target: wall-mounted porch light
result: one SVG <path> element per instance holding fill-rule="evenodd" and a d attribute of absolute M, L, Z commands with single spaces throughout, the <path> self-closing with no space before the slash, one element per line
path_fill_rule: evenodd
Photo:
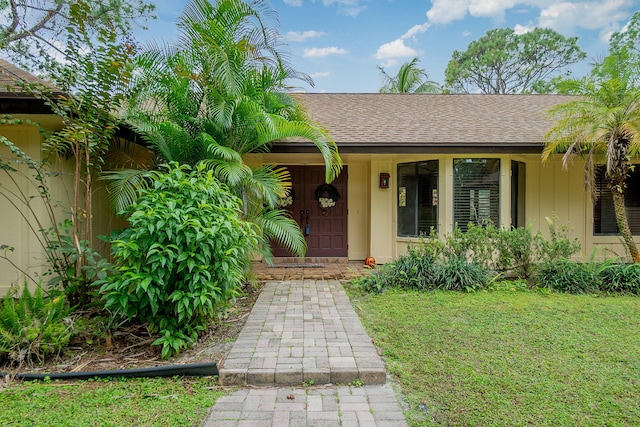
<path fill-rule="evenodd" d="M 389 188 L 390 176 L 390 174 L 388 173 L 380 173 L 379 178 L 379 187 L 382 188 Z"/>

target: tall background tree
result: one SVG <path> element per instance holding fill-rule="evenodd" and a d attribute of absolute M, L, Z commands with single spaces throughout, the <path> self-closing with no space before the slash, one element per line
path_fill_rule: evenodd
<path fill-rule="evenodd" d="M 622 31 L 612 34 L 610 41 L 612 54 L 621 51 L 622 49 L 626 49 L 630 55 L 640 55 L 640 12 L 636 12 L 631 18 L 628 24 L 624 27 Z"/>
<path fill-rule="evenodd" d="M 586 54 L 578 47 L 577 38 L 567 38 L 550 29 L 537 28 L 529 33 L 516 34 L 512 28 L 490 30 L 481 38 L 470 43 L 466 51 L 455 51 L 445 71 L 445 84 L 450 91 L 460 93 L 509 94 L 540 92 L 548 91 L 548 81 L 558 75 L 569 66 L 585 58 Z"/>
<path fill-rule="evenodd" d="M 43 68 L 43 57 L 63 58 L 68 38 L 67 28 L 71 22 L 71 6 L 77 2 L 73 0 L 0 0 L 0 52 L 14 62 L 26 68 Z M 88 0 L 87 3 L 89 11 L 85 17 L 85 32 L 96 35 L 101 27 L 109 27 L 110 31 L 121 35 L 129 33 L 135 25 L 143 25 L 146 20 L 151 18 L 155 6 L 143 0 Z"/>
<path fill-rule="evenodd" d="M 627 185 L 627 179 L 632 168 L 632 159 L 638 155 L 640 148 L 640 63 L 632 59 L 626 48 L 612 48 L 612 54 L 596 65 L 588 76 L 578 80 L 568 80 L 561 83 L 560 88 L 566 93 L 578 95 L 575 100 L 555 106 L 548 113 L 557 120 L 546 135 L 547 140 L 542 156 L 544 162 L 556 153 L 562 153 L 563 165 L 566 169 L 577 155 L 585 158 L 585 183 L 589 192 L 595 198 L 594 183 L 595 171 L 599 164 L 604 163 L 605 177 L 608 189 L 612 195 L 617 225 L 629 255 L 634 262 L 640 262 L 640 255 L 630 229 L 625 204 Z"/>
<path fill-rule="evenodd" d="M 394 76 L 389 75 L 382 66 L 377 66 L 380 72 L 383 80 L 383 85 L 379 90 L 380 93 L 437 93 L 441 91 L 439 86 L 436 82 L 430 81 L 426 71 L 418 67 L 419 61 L 417 57 L 409 61 L 402 64 L 399 69 L 397 74 Z"/>
<path fill-rule="evenodd" d="M 180 37 L 175 44 L 151 49 L 139 56 L 137 76 L 126 119 L 149 143 L 158 154 L 160 163 L 173 161 L 193 165 L 203 162 L 244 201 L 244 216 L 258 225 L 263 233 L 263 253 L 268 257 L 270 253 L 270 240 L 276 241 L 297 255 L 305 255 L 306 243 L 298 225 L 278 204 L 290 185 L 288 171 L 275 165 L 246 163 L 247 155 L 267 152 L 275 141 L 294 136 L 307 138 L 317 146 L 325 161 L 327 182 L 333 181 L 342 167 L 336 144 L 322 128 L 309 120 L 287 91 L 290 80 L 307 77 L 295 71 L 283 55 L 280 35 L 270 19 L 276 18 L 267 1 L 218 0 L 213 4 L 206 0 L 194 0 L 188 4 L 178 22 Z M 145 171 L 122 170 L 107 177 L 121 208 L 134 201 Z"/>

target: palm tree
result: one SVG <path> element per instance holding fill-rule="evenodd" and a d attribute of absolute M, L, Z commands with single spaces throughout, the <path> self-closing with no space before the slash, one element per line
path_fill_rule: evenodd
<path fill-rule="evenodd" d="M 625 205 L 626 180 L 632 168 L 631 159 L 638 154 L 640 143 L 640 64 L 634 61 L 630 61 L 627 53 L 623 51 L 605 58 L 601 63 L 596 65 L 588 77 L 578 80 L 568 80 L 560 86 L 568 93 L 579 95 L 575 100 L 555 106 L 549 110 L 549 114 L 557 119 L 546 135 L 546 143 L 542 155 L 543 162 L 555 153 L 563 153 L 563 165 L 566 169 L 575 156 L 585 156 L 585 183 L 589 192 L 595 197 L 594 183 L 595 169 L 598 161 L 605 163 L 605 178 L 612 195 L 618 228 L 631 258 L 636 262 L 640 262 L 640 256 L 629 226 Z"/>
<path fill-rule="evenodd" d="M 428 75 L 424 69 L 417 68 L 419 61 L 417 57 L 401 65 L 396 76 L 390 76 L 380 65 L 378 68 L 382 76 L 384 82 L 379 91 L 381 93 L 439 93 L 441 90 L 440 86 L 435 82 L 428 80 Z"/>
<path fill-rule="evenodd" d="M 205 162 L 234 193 L 243 199 L 245 217 L 259 225 L 264 235 L 263 253 L 268 257 L 270 253 L 269 241 L 274 240 L 301 257 L 306 250 L 306 243 L 297 223 L 283 210 L 278 208 L 278 202 L 290 184 L 288 170 L 271 164 L 251 165 L 244 162 L 247 154 L 268 152 L 275 141 L 294 136 L 307 138 L 317 146 L 326 163 L 326 179 L 328 183 L 338 175 L 342 164 L 335 143 L 321 127 L 310 121 L 288 93 L 287 82 L 293 78 L 310 79 L 292 69 L 279 50 L 280 37 L 277 31 L 266 25 L 265 20 L 270 14 L 267 1 L 217 0 L 214 5 L 205 0 L 193 0 L 178 21 L 180 37 L 175 46 L 155 47 L 139 56 L 137 79 L 126 116 L 128 121 L 160 155 L 163 162 L 174 161 L 185 164 Z M 145 171 L 120 171 L 108 176 L 117 198 L 126 206 L 136 195 L 136 186 L 145 181 L 139 178 Z"/>

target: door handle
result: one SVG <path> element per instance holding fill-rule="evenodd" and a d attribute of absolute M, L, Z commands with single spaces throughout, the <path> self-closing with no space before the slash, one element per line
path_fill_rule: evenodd
<path fill-rule="evenodd" d="M 302 226 L 304 222 L 304 210 L 300 210 L 300 225 Z"/>

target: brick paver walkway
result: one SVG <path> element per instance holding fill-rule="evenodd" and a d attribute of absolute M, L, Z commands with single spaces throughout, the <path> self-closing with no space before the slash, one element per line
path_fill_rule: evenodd
<path fill-rule="evenodd" d="M 303 427 L 307 426 L 322 427 L 350 426 L 359 427 L 407 427 L 400 405 L 390 385 L 386 385 L 356 387 L 348 386 L 282 388 L 245 388 L 227 396 L 219 398 L 205 422 L 204 427 L 253 427 L 264 426 L 287 427 Z"/>
<path fill-rule="evenodd" d="M 225 360 L 220 363 L 220 384 L 244 387 L 218 400 L 205 421 L 204 427 L 277 426 L 303 427 L 308 426 L 394 426 L 402 427 L 407 426 L 399 403 L 390 385 L 385 383 L 386 375 L 384 365 L 351 305 L 340 282 L 336 280 L 301 279 L 297 280 L 267 281 L 242 331 Z"/>
<path fill-rule="evenodd" d="M 282 282 L 271 281 L 266 283 L 241 333 L 220 368 L 220 381 L 222 385 L 297 385 L 312 381 L 316 384 L 340 383 L 345 384 L 359 379 L 363 384 L 380 384 L 385 382 L 386 374 L 384 365 L 351 305 L 340 282 L 336 280 L 291 280 Z"/>

